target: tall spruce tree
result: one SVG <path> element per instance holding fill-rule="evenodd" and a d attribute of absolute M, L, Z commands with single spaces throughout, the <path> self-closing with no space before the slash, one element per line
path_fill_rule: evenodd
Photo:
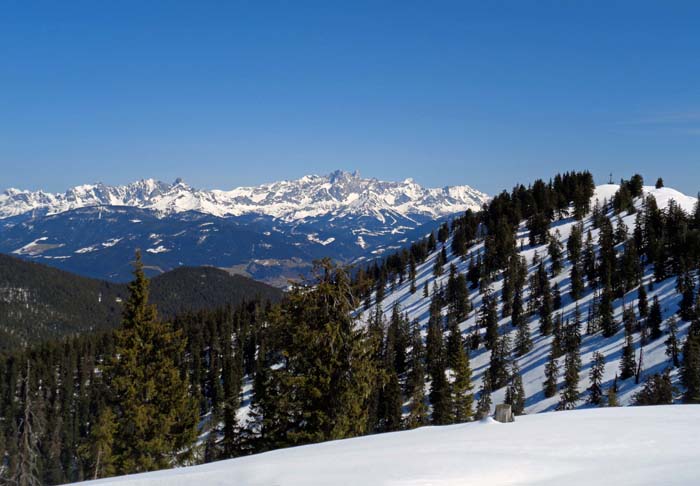
<path fill-rule="evenodd" d="M 469 421 L 473 418 L 473 398 L 471 378 L 472 375 L 469 360 L 469 356 L 463 345 L 460 343 L 459 353 L 453 359 L 452 367 L 454 378 L 451 389 L 452 393 L 453 412 L 452 415 L 455 422 L 458 423 Z"/>
<path fill-rule="evenodd" d="M 669 335 L 665 342 L 666 346 L 666 354 L 671 360 L 673 367 L 680 367 L 680 346 L 678 337 L 677 320 L 675 316 L 671 316 L 668 322 L 668 327 Z"/>
<path fill-rule="evenodd" d="M 183 461 L 191 454 L 191 447 L 196 438 L 198 414 L 195 402 L 190 395 L 188 382 L 180 370 L 186 343 L 181 331 L 174 331 L 171 325 L 158 319 L 155 307 L 149 303 L 149 282 L 144 273 L 140 253 L 136 252 L 134 279 L 129 285 L 129 295 L 125 302 L 121 327 L 115 333 L 115 356 L 106 371 L 113 401 L 116 426 L 113 449 L 116 471 L 123 474 L 161 469 Z"/>
<path fill-rule="evenodd" d="M 685 403 L 700 403 L 700 317 L 698 317 L 700 312 L 696 312 L 696 317 L 691 324 L 687 337 L 683 346 L 683 358 L 681 366 L 681 375 L 682 383 L 686 390 L 683 397 Z M 696 304 L 696 310 L 700 311 L 700 304 Z"/>
<path fill-rule="evenodd" d="M 660 304 L 657 296 L 654 296 L 647 321 L 650 332 L 650 339 L 653 340 L 659 339 L 663 334 L 661 329 L 662 319 L 663 321 Z"/>
<path fill-rule="evenodd" d="M 518 367 L 517 360 L 512 360 L 510 370 L 510 377 L 505 396 L 504 402 L 511 405 L 512 413 L 515 415 L 521 415 L 524 413 L 526 397 L 519 366 Z"/>
<path fill-rule="evenodd" d="M 547 363 L 544 370 L 545 376 L 545 380 L 543 383 L 543 392 L 545 397 L 548 398 L 553 397 L 557 392 L 557 388 L 559 368 L 554 348 L 551 347 Z"/>
<path fill-rule="evenodd" d="M 591 369 L 589 375 L 590 379 L 589 394 L 589 403 L 598 406 L 602 405 L 603 399 L 602 381 L 604 376 L 605 364 L 605 356 L 599 352 L 595 352 L 593 355 L 593 359 Z"/>
<path fill-rule="evenodd" d="M 312 281 L 295 285 L 284 302 L 278 331 L 284 338 L 279 346 L 280 356 L 284 356 L 284 365 L 270 372 L 269 396 L 276 401 L 277 416 L 282 417 L 281 427 L 272 429 L 270 439 L 273 446 L 293 445 L 352 437 L 366 433 L 369 420 L 369 401 L 377 372 L 373 354 L 375 348 L 366 329 L 358 324 L 354 311 L 357 306 L 346 270 L 325 259 L 314 264 Z"/>
<path fill-rule="evenodd" d="M 623 312 L 623 318 L 625 325 L 625 343 L 622 350 L 622 357 L 620 363 L 620 378 L 623 380 L 635 375 L 637 366 L 634 343 L 633 331 L 636 320 L 634 315 L 634 311 L 630 308 L 626 308 Z"/>
<path fill-rule="evenodd" d="M 410 369 L 407 384 L 407 394 L 410 398 L 409 413 L 406 419 L 406 428 L 414 428 L 423 426 L 428 423 L 428 409 L 426 404 L 425 389 L 425 368 L 424 364 L 425 354 L 420 328 L 417 319 L 412 325 L 412 342 L 410 358 Z"/>
<path fill-rule="evenodd" d="M 579 347 L 578 346 L 568 351 L 565 358 L 564 387 L 560 394 L 560 400 L 557 407 L 560 411 L 574 409 L 579 399 L 579 392 L 578 388 L 579 380 L 579 375 L 581 367 L 581 361 Z"/>

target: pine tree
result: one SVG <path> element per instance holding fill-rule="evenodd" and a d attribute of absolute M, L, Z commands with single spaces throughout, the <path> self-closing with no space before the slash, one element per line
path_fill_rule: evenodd
<path fill-rule="evenodd" d="M 409 412 L 406 422 L 406 427 L 410 429 L 422 426 L 428 424 L 428 410 L 426 405 L 425 388 L 425 368 L 423 362 L 425 355 L 418 321 L 413 322 L 412 337 L 412 348 L 410 358 L 411 365 L 407 385 L 410 398 Z"/>
<path fill-rule="evenodd" d="M 657 373 L 647 378 L 644 385 L 641 390 L 634 395 L 634 403 L 639 406 L 650 405 L 664 405 L 673 403 L 673 397 L 676 389 L 673 387 L 670 375 L 670 369 L 662 373 Z"/>
<path fill-rule="evenodd" d="M 452 384 L 452 401 L 454 409 L 452 415 L 455 422 L 458 423 L 469 421 L 473 418 L 473 398 L 471 378 L 471 371 L 468 352 L 466 352 L 460 343 L 460 351 L 454 359 L 453 368 L 454 380 Z"/>
<path fill-rule="evenodd" d="M 557 407 L 560 410 L 569 410 L 575 408 L 579 398 L 578 383 L 579 385 L 579 375 L 581 366 L 581 362 L 578 345 L 566 354 L 565 362 L 564 381 L 564 387 L 560 394 L 560 401 Z"/>
<path fill-rule="evenodd" d="M 181 331 L 173 331 L 170 325 L 159 320 L 154 306 L 149 303 L 149 283 L 144 273 L 140 255 L 137 251 L 134 274 L 135 279 L 129 286 L 129 296 L 125 303 L 122 324 L 115 334 L 115 358 L 107 369 L 108 379 L 114 399 L 115 420 L 117 425 L 114 435 L 114 450 L 116 471 L 120 473 L 131 473 L 153 470 L 171 466 L 187 456 L 196 437 L 197 413 L 196 405 L 189 393 L 187 380 L 183 379 L 178 366 L 184 356 L 185 342 Z"/>
<path fill-rule="evenodd" d="M 17 447 L 15 460 L 15 467 L 11 483 L 18 486 L 41 486 L 40 465 L 41 453 L 39 447 L 39 439 L 41 435 L 41 419 L 37 412 L 38 405 L 32 392 L 31 381 L 31 361 L 27 360 L 25 375 L 21 383 L 21 393 L 22 403 L 16 439 Z"/>
<path fill-rule="evenodd" d="M 453 417 L 452 413 L 454 408 L 452 401 L 450 385 L 445 375 L 444 370 L 436 370 L 432 377 L 430 392 L 430 399 L 432 406 L 432 411 L 431 422 L 435 425 L 445 425 L 453 422 Z"/>
<path fill-rule="evenodd" d="M 616 375 L 613 385 L 609 388 L 608 392 L 607 401 L 607 407 L 618 407 L 620 406 L 619 402 L 617 398 L 617 377 Z"/>
<path fill-rule="evenodd" d="M 681 374 L 682 382 L 686 390 L 683 398 L 685 403 L 700 403 L 700 317 L 696 317 L 691 324 L 688 334 L 683 347 L 683 358 L 681 366 Z M 695 306 L 700 308 L 700 305 Z"/>
<path fill-rule="evenodd" d="M 552 296 L 550 291 L 548 281 L 543 289 L 542 297 L 542 301 L 539 309 L 540 323 L 539 329 L 541 334 L 546 336 L 552 333 L 552 320 L 551 316 L 553 309 L 553 305 Z"/>
<path fill-rule="evenodd" d="M 661 328 L 662 321 L 662 317 L 660 304 L 657 296 L 654 296 L 653 302 L 649 314 L 648 321 L 648 325 L 650 329 L 650 339 L 655 340 L 659 338 L 663 335 Z"/>
<path fill-rule="evenodd" d="M 560 241 L 560 235 L 557 229 L 554 235 L 551 235 L 549 239 L 548 251 L 550 258 L 551 264 L 550 269 L 552 277 L 556 277 L 561 271 L 562 266 L 562 262 L 561 262 L 563 254 L 562 249 L 562 245 Z"/>
<path fill-rule="evenodd" d="M 639 314 L 641 318 L 646 318 L 649 313 L 648 305 L 647 294 L 645 287 L 643 283 L 640 283 L 638 291 L 638 308 Z"/>
<path fill-rule="evenodd" d="M 671 360 L 674 368 L 680 366 L 680 357 L 679 340 L 677 334 L 677 319 L 672 315 L 668 322 L 669 333 L 669 337 L 665 340 L 666 348 L 666 354 Z"/>
<path fill-rule="evenodd" d="M 530 328 L 528 323 L 524 322 L 518 327 L 516 336 L 515 349 L 517 356 L 522 356 L 526 354 L 531 350 L 533 345 L 532 340 L 530 334 Z"/>
<path fill-rule="evenodd" d="M 625 322 L 625 344 L 622 351 L 622 357 L 620 363 L 620 378 L 623 380 L 635 375 L 637 365 L 636 360 L 633 333 L 632 335 L 635 318 L 633 309 L 626 308 L 623 313 L 623 318 Z"/>
<path fill-rule="evenodd" d="M 519 367 L 516 360 L 513 360 L 511 364 L 510 377 L 505 396 L 505 403 L 511 405 L 512 413 L 515 415 L 522 415 L 524 412 L 526 396 L 525 393 Z"/>
<path fill-rule="evenodd" d="M 498 340 L 498 317 L 495 299 L 488 288 L 487 288 L 482 300 L 479 319 L 480 326 L 486 328 L 485 342 L 486 348 L 491 350 L 494 349 Z"/>
<path fill-rule="evenodd" d="M 91 469 L 91 479 L 95 479 L 109 477 L 115 474 L 114 458 L 112 452 L 116 425 L 114 413 L 110 407 L 106 407 L 102 411 L 99 416 L 96 424 L 91 428 L 89 440 L 83 446 L 79 452 Z"/>
<path fill-rule="evenodd" d="M 492 389 L 497 390 L 507 385 L 509 378 L 510 344 L 510 339 L 507 333 L 498 338 L 496 346 L 491 351 L 490 361 L 488 371 L 489 383 Z"/>
<path fill-rule="evenodd" d="M 477 407 L 477 419 L 483 419 L 489 416 L 492 404 L 491 393 L 491 386 L 489 382 L 488 376 L 485 375 L 482 381 L 482 384 L 480 389 L 478 402 Z"/>
<path fill-rule="evenodd" d="M 598 406 L 602 405 L 603 397 L 602 380 L 604 375 L 605 363 L 605 356 L 599 352 L 595 352 L 593 355 L 593 360 L 589 376 L 590 376 L 589 399 L 589 403 Z"/>
<path fill-rule="evenodd" d="M 571 268 L 570 276 L 571 284 L 571 292 L 570 290 L 572 300 L 576 301 L 580 299 L 584 289 L 584 284 L 580 269 L 579 264 L 573 264 Z"/>
<path fill-rule="evenodd" d="M 608 338 L 614 336 L 618 331 L 618 324 L 613 315 L 613 300 L 612 291 L 608 284 L 603 289 L 601 296 L 600 304 L 597 310 L 598 312 L 600 324 L 603 332 L 603 336 Z"/>
<path fill-rule="evenodd" d="M 556 355 L 553 348 L 550 351 L 548 361 L 545 367 L 544 374 L 545 372 L 545 380 L 543 383 L 543 392 L 545 397 L 549 398 L 553 396 L 557 393 L 557 386 L 559 369 Z"/>

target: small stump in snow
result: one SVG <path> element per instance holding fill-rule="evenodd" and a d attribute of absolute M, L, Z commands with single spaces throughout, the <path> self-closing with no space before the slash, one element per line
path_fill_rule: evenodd
<path fill-rule="evenodd" d="M 504 423 L 514 422 L 514 417 L 512 411 L 511 405 L 507 404 L 500 404 L 496 406 L 494 415 L 494 419 L 499 422 Z"/>

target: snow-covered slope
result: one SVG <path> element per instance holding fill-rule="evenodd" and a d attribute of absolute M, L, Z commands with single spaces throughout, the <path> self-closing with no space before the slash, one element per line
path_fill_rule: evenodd
<path fill-rule="evenodd" d="M 468 272 L 469 258 L 463 260 L 451 254 L 449 240 L 447 244 L 448 258 L 444 274 L 436 279 L 433 275 L 433 268 L 437 252 L 430 256 L 426 262 L 417 268 L 417 292 L 411 295 L 408 281 L 387 293 L 383 301 L 384 314 L 388 316 L 397 301 L 402 310 L 408 313 L 411 319 L 418 319 L 425 329 L 428 323 L 430 299 L 424 298 L 421 290 L 426 282 L 432 290 L 434 283 L 447 285 L 449 265 L 454 263 L 460 273 Z M 534 315 L 528 320 L 533 342 L 533 350 L 518 359 L 526 395 L 526 413 L 554 410 L 560 395 L 545 399 L 542 389 L 544 371 L 551 345 L 552 336 L 542 336 L 538 329 L 538 316 Z M 600 332 L 587 336 L 584 323 L 582 329 L 581 356 L 583 364 L 580 375 L 579 389 L 582 393 L 578 408 L 585 407 L 592 354 L 598 351 L 605 355 L 606 363 L 603 385 L 605 390 L 609 388 L 618 373 L 624 339 L 623 325 L 612 338 L 603 338 Z M 671 278 L 656 284 L 648 293 L 649 304 L 658 295 L 665 321 L 662 325 L 663 332 L 667 330 L 666 319 L 677 312 L 680 298 L 676 290 L 676 278 Z M 670 364 L 665 352 L 665 336 L 643 346 L 643 377 L 665 370 Z M 644 187 L 645 196 L 651 194 L 656 198 L 659 208 L 665 208 L 674 199 L 685 211 L 692 211 L 697 200 L 670 188 Z M 562 296 L 562 308 L 553 314 L 561 313 L 564 320 L 573 316 L 576 304 L 570 298 L 570 264 L 564 257 L 562 273 L 550 280 L 551 287 L 558 283 Z M 550 268 L 546 245 L 533 247 L 528 245 L 528 231 L 523 223 L 518 230 L 516 248 L 522 248 L 519 253 L 526 259 L 529 276 L 537 269 L 532 263 L 536 252 Z M 479 389 L 485 372 L 489 366 L 490 352 L 481 347 L 470 356 L 475 391 Z M 470 297 L 475 309 L 460 326 L 465 337 L 477 327 L 477 313 L 483 298 L 478 290 L 470 290 Z M 634 378 L 619 381 L 618 400 L 624 405 L 630 404 L 642 384 L 635 384 Z M 553 222 L 550 233 L 557 231 L 564 248 L 572 228 L 577 223 L 572 217 Z M 623 302 L 636 308 L 638 296 L 636 289 L 614 301 L 615 317 L 619 323 L 622 318 Z M 603 185 L 596 188 L 591 207 L 597 202 L 609 201 L 618 189 L 618 185 Z M 594 296 L 589 286 L 578 303 L 584 321 Z M 499 321 L 500 334 L 510 333 L 511 342 L 515 342 L 516 330 L 511 324 L 509 317 Z M 592 230 L 593 241 L 597 243 L 599 231 L 594 228 L 589 216 L 584 222 L 584 241 L 587 230 Z M 500 292 L 503 281 L 499 278 L 491 286 L 499 302 L 497 315 L 501 316 Z M 622 220 L 632 233 L 635 216 L 623 212 Z M 504 402 L 505 388 L 493 392 L 493 405 Z M 689 323 L 680 321 L 678 329 L 681 339 L 687 334 Z M 559 379 L 560 389 L 563 382 L 564 356 L 557 360 L 560 368 Z M 646 267 L 644 274 L 645 285 L 652 281 L 652 268 Z M 468 251 L 472 256 L 484 250 L 480 242 Z M 635 333 L 636 357 L 640 356 L 640 335 Z M 672 376 L 678 384 L 678 370 L 673 370 Z M 617 225 L 617 218 L 611 215 L 613 226 Z M 636 207 L 641 208 L 641 198 L 636 201 Z M 525 293 L 526 298 L 530 287 L 526 284 Z M 623 250 L 620 243 L 618 251 Z"/>
<path fill-rule="evenodd" d="M 518 417 L 513 424 L 501 424 L 490 420 L 451 426 L 425 428 L 287 449 L 199 466 L 95 481 L 81 484 L 162 486 L 226 485 L 249 486 L 294 486 L 361 485 L 410 486 L 517 485 L 588 486 L 592 484 L 623 486 L 687 486 L 697 484 L 700 472 L 697 462 L 697 451 L 700 446 L 700 406 L 667 406 L 574 411 Z"/>
<path fill-rule="evenodd" d="M 434 218 L 463 211 L 468 208 L 477 209 L 488 199 L 486 195 L 465 185 L 440 188 L 424 188 L 410 179 L 400 182 L 388 182 L 362 178 L 356 173 L 336 171 L 326 176 L 305 176 L 297 180 L 276 182 L 255 187 L 242 187 L 231 190 L 204 190 L 192 188 L 179 179 L 169 184 L 150 179 L 138 181 L 124 186 L 111 186 L 100 184 L 75 186 L 61 195 L 39 191 L 33 192 L 9 189 L 0 195 L 0 219 L 33 212 L 44 214 L 55 214 L 78 208 L 94 206 L 128 206 L 151 210 L 162 216 L 189 211 L 196 211 L 216 216 L 240 216 L 246 214 L 258 214 L 293 221 L 330 214 L 341 217 L 347 214 L 373 216 L 383 221 L 391 212 L 404 217 L 419 215 Z"/>

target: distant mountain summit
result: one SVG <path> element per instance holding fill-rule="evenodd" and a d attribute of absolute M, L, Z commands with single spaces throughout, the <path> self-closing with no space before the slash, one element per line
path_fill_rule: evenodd
<path fill-rule="evenodd" d="M 222 217 L 255 214 L 265 215 L 288 221 L 294 221 L 331 214 L 335 216 L 354 215 L 371 216 L 381 220 L 392 213 L 411 219 L 415 216 L 435 218 L 469 209 L 477 209 L 489 199 L 485 194 L 466 185 L 438 188 L 424 188 L 410 179 L 400 182 L 388 182 L 363 178 L 356 172 L 336 171 L 326 176 L 308 175 L 296 180 L 275 182 L 253 187 L 241 187 L 230 190 L 206 190 L 193 188 L 178 178 L 172 185 L 149 178 L 121 186 L 111 186 L 100 183 L 76 186 L 60 194 L 9 189 L 0 195 L 0 219 L 33 213 L 34 217 L 57 214 L 79 208 L 101 206 L 129 206 L 152 211 L 160 217 L 190 211 Z"/>
<path fill-rule="evenodd" d="M 170 184 L 146 178 L 120 187 L 100 183 L 76 186 L 60 194 L 9 189 L 0 194 L 0 252 L 9 253 L 92 277 L 119 280 L 129 279 L 129 262 L 135 248 L 143 249 L 146 261 L 154 274 L 184 265 L 212 265 L 280 285 L 304 272 L 314 259 L 326 256 L 345 262 L 379 254 L 433 228 L 436 220 L 471 209 L 478 210 L 488 199 L 487 195 L 466 185 L 426 189 L 410 179 L 394 183 L 361 176 L 356 172 L 336 171 L 326 176 L 308 175 L 299 179 L 225 190 L 195 189 L 179 179 Z"/>

